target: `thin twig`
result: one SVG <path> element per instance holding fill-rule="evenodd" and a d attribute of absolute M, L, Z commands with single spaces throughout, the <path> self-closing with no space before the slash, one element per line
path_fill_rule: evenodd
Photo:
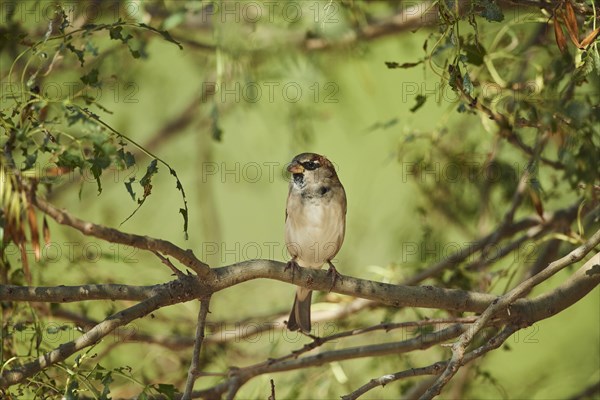
<path fill-rule="evenodd" d="M 327 351 L 314 355 L 292 359 L 288 356 L 270 360 L 243 368 L 231 370 L 231 378 L 209 389 L 193 392 L 197 397 L 217 397 L 227 392 L 237 391 L 241 385 L 257 375 L 301 369 L 337 361 L 360 358 L 404 353 L 418 349 L 422 350 L 456 337 L 467 328 L 465 324 L 455 324 L 446 328 L 402 341 L 363 346 Z"/>
<path fill-rule="evenodd" d="M 40 356 L 36 359 L 21 366 L 10 370 L 5 370 L 0 376 L 0 388 L 5 388 L 13 384 L 18 383 L 31 376 L 59 362 L 63 361 L 76 352 L 80 350 L 93 345 L 112 332 L 118 327 L 126 325 L 132 321 L 141 318 L 166 305 L 173 304 L 165 292 L 152 297 L 129 308 L 118 312 L 110 316 L 95 326 L 84 335 L 72 341 L 60 345 L 55 349 Z"/>
<path fill-rule="evenodd" d="M 521 283 L 506 294 L 493 302 L 470 328 L 462 334 L 458 341 L 452 347 L 453 355 L 445 370 L 432 386 L 426 392 L 422 397 L 422 400 L 428 400 L 438 395 L 444 387 L 456 373 L 461 364 L 464 354 L 466 348 L 470 343 L 475 335 L 482 329 L 493 316 L 503 309 L 510 315 L 511 311 L 511 306 L 519 297 L 528 292 L 535 286 L 549 278 L 564 268 L 582 259 L 596 246 L 600 243 L 600 230 L 598 230 L 588 241 L 565 256 L 560 259 L 553 262 L 545 269 Z M 600 259 L 600 254 L 598 254 L 592 258 L 596 264 Z"/>
<path fill-rule="evenodd" d="M 206 320 L 209 312 L 210 300 L 211 296 L 209 296 L 200 300 L 201 303 L 198 315 L 193 353 L 189 369 L 185 388 L 183 396 L 183 400 L 187 400 L 191 399 L 191 395 L 194 383 L 198 377 L 199 367 L 199 362 L 200 354 L 205 335 Z"/>
<path fill-rule="evenodd" d="M 137 248 L 154 252 L 160 252 L 173 257 L 192 270 L 200 277 L 206 277 L 212 272 L 208 266 L 197 258 L 190 249 L 184 250 L 170 242 L 162 239 L 157 239 L 146 236 L 125 233 L 116 229 L 96 224 L 82 220 L 72 215 L 65 210 L 61 210 L 49 203 L 41 199 L 34 197 L 33 202 L 36 207 L 60 224 L 69 226 L 88 236 L 92 236 L 113 243 L 124 244 Z"/>
<path fill-rule="evenodd" d="M 273 379 L 270 379 L 271 393 L 269 397 L 268 396 L 268 400 L 276 400 L 275 384 Z"/>
<path fill-rule="evenodd" d="M 379 386 L 385 386 L 385 385 L 398 380 L 423 375 L 439 375 L 444 370 L 450 361 L 440 361 L 426 367 L 414 368 L 392 374 L 386 375 L 373 379 L 349 394 L 341 397 L 344 400 L 354 400 L 371 390 Z M 488 352 L 501 346 L 514 332 L 518 330 L 516 326 L 512 325 L 505 328 L 485 344 L 465 355 L 461 365 L 463 365 L 473 360 L 482 356 Z"/>
<path fill-rule="evenodd" d="M 169 267 L 174 274 L 174 276 L 180 277 L 184 275 L 180 270 L 176 268 L 173 264 L 168 258 L 169 257 L 165 257 L 157 251 L 153 250 L 152 249 L 153 254 L 155 254 L 163 263 Z"/>

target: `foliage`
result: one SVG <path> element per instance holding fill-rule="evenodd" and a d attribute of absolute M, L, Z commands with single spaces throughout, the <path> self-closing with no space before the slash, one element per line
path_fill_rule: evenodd
<path fill-rule="evenodd" d="M 346 55 L 353 60 L 370 59 L 370 42 L 388 35 L 401 43 L 413 29 L 427 34 L 420 59 L 405 60 L 390 52 L 380 66 L 382 73 L 401 74 L 417 69 L 437 82 L 435 94 L 422 87 L 408 105 L 398 98 L 396 103 L 418 118 L 427 118 L 432 106 L 441 107 L 451 98 L 442 122 L 460 113 L 459 130 L 444 123 L 428 132 L 402 131 L 399 117 L 372 124 L 369 133 L 386 130 L 394 132 L 398 141 L 397 161 L 413 165 L 411 176 L 423 202 L 415 209 L 422 226 L 419 246 L 432 246 L 457 232 L 468 238 L 480 238 L 496 227 L 534 213 L 543 221 L 574 203 L 579 207 L 562 225 L 557 223 L 530 240 L 537 244 L 550 243 L 563 250 L 585 241 L 585 233 L 598 223 L 594 217 L 600 191 L 600 68 L 598 7 L 594 1 L 540 2 L 539 7 L 502 7 L 498 0 L 440 1 L 419 3 L 421 18 L 417 27 L 408 26 L 410 11 L 399 2 L 323 1 L 303 6 L 306 18 L 291 20 L 283 14 L 272 20 L 226 20 L 222 2 L 143 2 L 137 15 L 126 14 L 127 4 L 104 4 L 98 19 L 80 10 L 74 14 L 58 2 L 47 21 L 31 23 L 20 20 L 18 8 L 7 7 L 0 46 L 2 90 L 0 117 L 0 284 L 31 285 L 46 272 L 32 270 L 29 247 L 38 263 L 42 247 L 52 241 L 47 217 L 35 207 L 36 196 L 51 196 L 59 192 L 71 193 L 76 182 L 80 200 L 84 186 L 92 181 L 100 202 L 105 194 L 107 175 L 115 171 L 129 173 L 121 188 L 132 203 L 127 214 L 118 216 L 122 225 L 132 219 L 156 189 L 157 176 L 166 169 L 175 181 L 186 240 L 190 223 L 188 200 L 178 172 L 154 149 L 141 140 L 145 133 L 114 128 L 121 110 L 107 106 L 96 94 L 109 91 L 120 68 L 138 65 L 154 57 L 152 43 L 158 40 L 183 50 L 182 57 L 192 54 L 214 85 L 203 86 L 201 101 L 209 106 L 202 123 L 215 145 L 236 134 L 222 122 L 232 110 L 255 111 L 217 98 L 228 81 L 256 84 L 297 76 L 300 69 L 320 77 L 331 73 L 327 65 Z M 181 382 L 158 383 L 137 373 L 134 359 L 126 366 L 102 366 L 93 346 L 80 352 L 77 357 L 36 375 L 34 379 L 10 389 L 12 395 L 111 398 L 114 392 L 130 386 L 140 398 L 173 397 Z M 59 333 L 81 334 L 70 325 L 40 324 L 53 309 L 10 302 L 2 303 L 2 367 L 11 369 L 53 349 L 57 344 L 38 339 Z M 501 239 L 493 239 L 470 261 L 431 277 L 438 286 L 505 293 L 518 274 L 518 266 L 501 260 L 511 253 L 488 256 Z M 309 146 L 315 139 L 314 121 L 326 114 L 316 103 L 295 102 L 285 109 L 294 146 Z M 432 253 L 408 262 L 414 275 L 427 270 L 441 255 Z M 46 83 L 77 76 L 66 95 L 55 97 Z M 447 165 L 459 179 L 426 180 L 422 177 Z M 210 364 L 213 358 L 239 345 L 226 343 L 205 352 L 202 364 Z M 499 388 L 498 381 L 486 368 L 477 365 L 474 378 Z M 112 313 L 81 304 L 81 314 L 89 322 Z M 200 112 L 197 103 L 178 122 L 189 127 Z M 36 332 L 25 345 L 18 345 L 14 337 L 21 332 Z M 391 267 L 376 270 L 386 280 L 396 279 Z M 332 86 L 314 94 L 330 98 L 339 88 Z M 177 325 L 166 333 L 178 337 L 190 333 Z M 543 265 L 550 261 L 542 251 L 530 256 Z M 389 358 L 379 365 L 394 369 L 398 360 Z M 188 362 L 188 354 L 171 362 L 179 367 Z M 5 252 L 11 244 L 19 249 L 18 257 Z M 398 389 L 404 393 L 416 386 L 409 382 Z M 392 319 L 397 311 L 385 310 L 384 320 Z M 290 389 L 293 396 L 303 393 L 299 385 Z M 413 359 L 402 361 L 412 369 Z M 428 333 L 428 326 L 413 334 Z"/>

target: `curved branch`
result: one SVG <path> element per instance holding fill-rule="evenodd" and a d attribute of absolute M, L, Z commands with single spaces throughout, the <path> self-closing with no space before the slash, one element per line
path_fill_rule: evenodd
<path fill-rule="evenodd" d="M 0 387 L 5 388 L 11 385 L 18 383 L 52 365 L 64 360 L 78 351 L 94 344 L 109 334 L 117 328 L 137 319 L 149 314 L 157 309 L 169 304 L 169 299 L 165 292 L 152 297 L 125 310 L 115 313 L 97 325 L 85 334 L 75 340 L 62 344 L 55 349 L 22 366 L 3 372 L 0 378 Z"/>
<path fill-rule="evenodd" d="M 77 300 L 145 300 L 156 294 L 165 294 L 173 299 L 173 303 L 190 301 L 223 290 L 240 283 L 256 279 L 265 278 L 302 286 L 314 290 L 328 291 L 374 301 L 388 306 L 429 308 L 481 313 L 500 297 L 491 294 L 465 291 L 458 289 L 448 289 L 429 286 L 410 286 L 389 284 L 356 278 L 344 275 L 331 289 L 331 279 L 325 270 L 314 270 L 302 268 L 296 272 L 293 280 L 290 271 L 285 271 L 286 263 L 270 260 L 252 260 L 213 269 L 214 277 L 210 280 L 201 280 L 194 276 L 186 275 L 165 284 L 149 286 L 133 286 L 116 284 L 48 287 L 20 287 L 0 284 L 0 300 L 12 300 L 42 302 L 65 302 Z M 529 321 L 537 321 L 559 312 L 584 296 L 600 283 L 600 273 L 596 273 L 592 262 L 593 258 L 568 280 L 552 292 L 532 299 L 520 299 L 511 304 L 511 317 L 525 318 Z M 552 305 L 554 313 L 548 314 L 548 305 Z M 505 320 L 509 319 L 505 313 L 499 316 Z M 578 260 L 570 259 L 570 265 Z M 583 246 L 575 250 L 581 252 Z"/>
<path fill-rule="evenodd" d="M 560 312 L 578 301 L 593 289 L 600 283 L 600 255 L 595 255 L 565 282 L 549 293 L 541 295 L 533 299 L 520 299 L 511 304 L 510 313 L 499 311 L 493 314 L 495 324 L 504 321 L 511 324 L 500 334 L 483 346 L 465 355 L 459 362 L 460 366 L 490 350 L 499 346 L 516 330 L 517 326 L 527 326 L 537 321 L 547 318 Z M 279 372 L 323 364 L 322 363 L 362 357 L 365 353 L 369 356 L 376 356 L 387 346 L 388 352 L 402 351 L 400 341 L 381 345 L 365 346 L 363 350 L 347 349 L 333 351 L 293 360 L 288 356 L 282 357 L 280 362 L 269 361 L 241 369 L 237 369 L 233 372 L 234 376 L 223 382 L 211 388 L 197 392 L 193 396 L 211 398 L 227 392 L 234 381 L 237 388 L 252 377 L 267 373 Z M 422 371 L 438 375 L 452 366 L 453 358 L 445 362 L 434 364 L 431 368 L 427 367 Z M 435 332 L 431 335 L 437 336 L 441 332 L 449 333 L 448 330 L 458 329 L 458 333 L 454 336 L 449 335 L 448 339 L 457 336 L 460 332 L 464 335 L 474 330 L 463 324 L 455 324 L 445 330 Z M 572 264 L 582 257 L 591 250 L 590 241 L 574 251 L 577 257 L 569 257 L 567 262 Z M 502 297 L 491 302 L 488 309 L 492 308 Z M 431 287 L 419 287 L 418 289 L 427 291 Z M 487 318 L 485 327 L 493 321 Z M 408 377 L 401 373 L 397 379 Z"/>
<path fill-rule="evenodd" d="M 517 303 L 515 301 L 528 292 L 535 286 L 549 278 L 564 268 L 582 259 L 589 252 L 600 243 L 600 229 L 591 238 L 582 245 L 560 259 L 549 264 L 547 268 L 526 280 L 504 295 L 492 303 L 479 318 L 472 328 L 462 334 L 458 342 L 454 344 L 452 349 L 453 353 L 452 357 L 445 370 L 432 386 L 425 393 L 422 398 L 425 399 L 431 399 L 439 394 L 443 388 L 457 372 L 463 359 L 465 350 L 479 330 L 481 330 L 493 316 L 499 313 L 512 313 L 512 305 Z M 600 252 L 590 259 L 583 267 L 585 276 L 600 276 L 598 272 L 600 261 Z M 554 315 L 553 309 L 548 310 L 549 315 Z M 554 292 L 558 294 L 556 290 Z"/>
<path fill-rule="evenodd" d="M 499 297 L 489 294 L 471 292 L 454 289 L 443 289 L 430 286 L 417 287 L 387 284 L 349 277 L 338 280 L 331 290 L 338 293 L 360 297 L 397 307 L 418 307 L 477 312 L 485 311 L 476 323 L 476 329 L 470 329 L 462 334 L 473 335 L 493 318 L 509 321 L 513 320 L 530 323 L 552 316 L 578 301 L 600 283 L 600 255 L 596 255 L 568 280 L 552 292 L 533 299 L 516 299 L 516 289 L 522 290 L 524 285 L 528 288 L 550 277 L 559 270 L 580 260 L 600 241 L 600 230 L 590 240 L 504 296 Z M 142 288 L 150 297 L 136 305 L 109 317 L 78 339 L 61 345 L 56 349 L 23 366 L 3 372 L 0 378 L 0 388 L 20 382 L 47 367 L 65 359 L 79 350 L 92 345 L 119 326 L 124 325 L 161 307 L 204 297 L 237 284 L 257 278 L 268 278 L 303 286 L 315 290 L 330 290 L 331 281 L 326 271 L 302 269 L 295 272 L 294 282 L 284 263 L 268 260 L 254 260 L 215 269 L 210 279 L 203 280 L 191 275 L 184 275 L 166 284 Z M 58 299 L 64 287 L 51 288 L 24 288 L 19 293 L 24 301 L 41 301 L 39 292 L 51 301 Z M 351 358 L 357 356 L 377 354 L 384 349 L 396 351 L 398 343 L 380 345 L 362 351 L 347 349 L 331 353 L 332 360 Z M 278 363 L 276 369 L 269 368 L 265 371 L 277 372 L 307 366 L 298 360 Z M 10 300 L 8 290 L 15 287 L 0 286 L 0 291 Z M 316 366 L 322 355 L 304 362 Z M 98 291 L 91 290 L 88 295 L 99 298 Z M 103 285 L 87 285 L 91 288 L 101 289 Z M 504 312 L 504 306 L 510 304 L 510 313 Z M 123 287 L 119 285 L 105 285 L 109 288 Z M 65 288 L 73 293 L 78 288 Z M 446 370 L 452 365 L 452 359 Z"/>
<path fill-rule="evenodd" d="M 379 386 L 385 386 L 385 385 L 398 380 L 421 375 L 439 375 L 447 365 L 449 361 L 440 361 L 426 367 L 415 368 L 383 376 L 372 380 L 346 396 L 342 396 L 342 400 L 354 400 L 371 390 Z M 465 355 L 462 365 L 482 356 L 488 352 L 499 347 L 517 330 L 515 326 L 508 326 L 485 344 Z"/>
<path fill-rule="evenodd" d="M 210 268 L 196 257 L 191 249 L 184 250 L 170 242 L 165 240 L 152 238 L 151 237 L 125 233 L 115 229 L 85 221 L 73 216 L 68 212 L 59 209 L 47 202 L 34 196 L 33 203 L 40 210 L 60 224 L 69 226 L 79 231 L 87 236 L 92 236 L 113 243 L 122 244 L 149 251 L 162 253 L 173 257 L 192 270 L 200 277 L 205 277 L 210 275 Z"/>
<path fill-rule="evenodd" d="M 244 383 L 256 376 L 268 373 L 282 372 L 320 365 L 331 362 L 352 359 L 404 353 L 415 350 L 422 350 L 456 337 L 467 328 L 462 324 L 455 324 L 446 328 L 410 339 L 394 342 L 365 346 L 354 347 L 337 350 L 328 351 L 314 355 L 296 359 L 290 359 L 286 357 L 281 360 L 269 360 L 265 362 L 232 371 L 232 377 L 210 389 L 194 392 L 194 397 L 212 397 L 221 395 L 227 391 L 234 380 L 240 384 Z"/>

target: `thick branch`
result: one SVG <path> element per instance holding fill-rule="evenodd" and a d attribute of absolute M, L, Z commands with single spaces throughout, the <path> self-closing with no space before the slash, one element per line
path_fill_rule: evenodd
<path fill-rule="evenodd" d="M 28 287 L 9 285 L 0 285 L 0 300 L 5 301 L 28 301 L 43 302 L 62 303 L 75 302 L 89 300 L 145 300 L 158 293 L 159 288 L 164 285 L 142 286 L 138 286 L 119 284 L 90 284 L 92 285 L 70 286 L 44 287 Z"/>
<path fill-rule="evenodd" d="M 108 285 L 97 285 L 46 287 L 21 287 L 0 285 L 0 301 L 12 300 L 42 302 L 62 302 L 73 301 L 72 297 L 76 296 L 81 300 L 97 300 L 106 299 L 139 300 L 146 299 L 155 294 L 164 294 L 175 299 L 174 302 L 187 302 L 223 290 L 243 282 L 261 278 L 272 279 L 309 288 L 314 290 L 329 291 L 331 284 L 331 280 L 326 271 L 302 268 L 296 272 L 293 280 L 290 272 L 284 270 L 286 263 L 270 260 L 252 260 L 214 269 L 214 277 L 210 280 L 200 280 L 193 276 L 186 276 L 161 285 L 148 286 Z M 472 292 L 456 289 L 447 289 L 430 286 L 413 286 L 386 284 L 347 276 L 343 276 L 331 290 L 333 292 L 375 301 L 388 306 L 430 308 L 480 313 L 486 310 L 490 304 L 500 298 L 492 294 Z M 589 262 L 552 293 L 532 299 L 519 299 L 510 306 L 511 316 L 534 321 L 549 317 L 545 306 L 551 305 L 556 313 L 580 299 L 600 283 L 600 274 L 594 272 L 593 265 Z M 561 291 L 560 297 L 552 295 L 556 291 Z M 499 317 L 507 319 L 505 314 Z"/>
<path fill-rule="evenodd" d="M 530 300 L 513 298 L 514 290 L 499 298 L 493 295 L 427 286 L 420 287 L 393 285 L 347 277 L 337 281 L 331 291 L 364 298 L 397 307 L 419 307 L 477 312 L 486 311 L 478 321 L 479 328 L 468 330 L 465 334 L 478 331 L 492 317 L 507 321 L 514 320 L 530 323 L 552 316 L 578 301 L 600 283 L 600 255 L 596 255 L 568 280 L 552 292 Z M 201 280 L 194 276 L 186 275 L 164 285 L 137 288 L 130 291 L 143 290 L 150 295 L 157 293 L 143 302 L 124 311 L 117 313 L 98 324 L 85 335 L 71 342 L 66 343 L 22 367 L 4 371 L 0 379 L 0 388 L 19 382 L 53 364 L 62 361 L 77 351 L 94 344 L 117 327 L 148 314 L 158 308 L 203 297 L 245 281 L 260 278 L 268 278 L 299 285 L 316 290 L 330 290 L 331 281 L 326 271 L 301 269 L 295 273 L 294 282 L 284 263 L 267 260 L 254 260 L 215 269 L 211 280 Z M 553 263 L 545 270 L 519 286 L 537 284 L 566 266 L 577 262 L 600 241 L 600 230 L 588 242 L 565 257 Z M 24 301 L 42 301 L 35 288 L 24 288 L 18 293 Z M 53 302 L 62 296 L 63 287 L 41 289 L 43 296 Z M 371 348 L 366 353 L 356 351 L 333 353 L 333 359 L 344 359 L 353 355 L 370 355 L 370 351 L 378 352 L 390 343 L 381 348 Z M 289 364 L 281 363 L 275 371 L 293 369 L 303 364 Z M 6 300 L 11 300 L 8 290 L 13 287 L 0 286 L 0 292 Z M 98 299 L 101 295 L 92 291 L 90 295 Z M 510 303 L 510 313 L 506 313 L 504 307 Z M 77 289 L 65 288 L 73 293 Z"/>

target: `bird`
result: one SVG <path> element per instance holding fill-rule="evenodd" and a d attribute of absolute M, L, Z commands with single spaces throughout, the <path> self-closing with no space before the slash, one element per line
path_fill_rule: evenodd
<path fill-rule="evenodd" d="M 286 248 L 292 259 L 286 264 L 285 270 L 292 268 L 292 282 L 295 270 L 300 266 L 306 268 L 319 269 L 327 262 L 329 266 L 328 274 L 332 275 L 332 288 L 340 276 L 331 260 L 336 256 L 342 245 L 345 235 L 347 202 L 345 190 L 337 175 L 334 165 L 324 156 L 314 153 L 301 153 L 294 157 L 287 167 L 287 171 L 291 173 L 286 207 L 285 236 Z M 294 302 L 287 324 L 288 330 L 310 333 L 311 329 L 310 311 L 312 290 L 298 286 Z"/>

